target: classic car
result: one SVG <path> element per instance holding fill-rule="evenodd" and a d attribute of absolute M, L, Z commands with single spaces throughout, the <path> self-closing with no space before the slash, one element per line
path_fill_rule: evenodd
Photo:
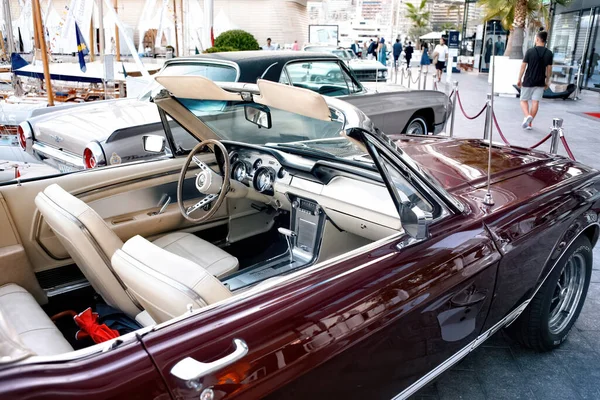
<path fill-rule="evenodd" d="M 351 50 L 338 47 L 313 45 L 309 45 L 304 48 L 305 51 L 320 52 L 328 52 L 338 57 L 344 61 L 349 68 L 361 82 L 384 82 L 387 80 L 388 74 L 387 66 L 376 60 L 360 59 Z"/>
<path fill-rule="evenodd" d="M 250 399 L 408 398 L 505 326 L 521 344 L 541 351 L 555 349 L 565 340 L 585 301 L 592 270 L 592 250 L 599 236 L 600 178 L 598 171 L 561 156 L 477 140 L 424 136 L 384 136 L 362 111 L 348 103 L 303 89 L 263 80 L 254 85 L 218 84 L 200 76 L 157 76 L 161 89 L 151 99 L 158 107 L 166 136 L 143 136 L 138 138 L 149 151 L 170 147 L 170 158 L 137 162 L 0 185 L 0 265 L 0 398 Z M 112 328 L 116 313 L 138 323 L 134 329 Z M 92 318 L 80 328 L 100 343 L 90 343 L 74 325 L 72 316 Z M 189 148 L 181 147 L 173 131 L 190 136 Z M 488 153 L 492 161 L 489 190 L 486 183 Z M 110 322 L 100 313 L 111 305 Z"/>
<path fill-rule="evenodd" d="M 330 54 L 298 52 L 259 52 L 244 52 L 218 53 L 168 61 L 161 72 L 161 76 L 184 75 L 198 75 L 222 82 L 255 82 L 259 78 L 306 88 L 331 96 L 337 96 L 361 108 L 376 124 L 378 128 L 389 134 L 404 133 L 414 134 L 439 133 L 443 128 L 447 113 L 448 99 L 445 94 L 435 91 L 420 91 L 368 92 L 338 58 Z M 162 132 L 159 115 L 155 105 L 148 101 L 156 88 L 152 83 L 146 92 L 138 99 L 108 100 L 53 110 L 45 109 L 37 112 L 36 116 L 21 125 L 19 132 L 21 146 L 38 159 L 59 169 L 63 172 L 133 161 L 146 158 L 154 158 L 161 155 L 144 151 L 138 136 L 144 133 Z"/>

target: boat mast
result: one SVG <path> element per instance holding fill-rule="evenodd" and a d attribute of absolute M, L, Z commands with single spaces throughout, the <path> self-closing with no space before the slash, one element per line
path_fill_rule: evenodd
<path fill-rule="evenodd" d="M 39 0 L 32 0 L 32 2 L 34 21 L 39 41 L 42 60 L 44 71 L 44 78 L 46 85 L 46 90 L 48 98 L 48 106 L 54 106 L 54 97 L 50 75 L 48 60 L 48 56 L 45 37 L 43 26 L 42 24 L 41 11 Z"/>
<path fill-rule="evenodd" d="M 90 43 L 89 50 L 90 61 L 93 62 L 94 60 L 95 55 L 94 34 L 95 33 L 94 26 L 93 21 L 94 23 L 93 11 L 93 7 L 91 16 L 89 34 L 89 39 Z"/>
<path fill-rule="evenodd" d="M 15 52 L 14 48 L 15 44 L 13 34 L 12 23 L 12 19 L 10 5 L 10 0 L 3 0 L 4 13 L 5 27 L 7 37 L 9 58 L 11 57 L 13 52 Z"/>
<path fill-rule="evenodd" d="M 173 16 L 174 20 L 175 40 L 175 56 L 179 56 L 179 46 L 178 35 L 177 16 L 177 7 L 176 0 L 173 0 L 173 4 L 174 12 Z"/>
<path fill-rule="evenodd" d="M 101 62 L 103 63 L 104 62 L 105 44 L 104 29 L 103 22 L 104 24 L 103 17 L 104 19 L 103 8 L 103 1 L 101 0 L 99 2 L 99 32 L 100 38 L 99 36 L 100 52 Z"/>
<path fill-rule="evenodd" d="M 120 47 L 119 30 L 118 26 L 115 22 L 115 33 L 116 53 L 116 62 L 121 61 L 120 54 Z M 118 14 L 118 0 L 114 0 L 114 6 L 115 14 L 119 15 Z"/>

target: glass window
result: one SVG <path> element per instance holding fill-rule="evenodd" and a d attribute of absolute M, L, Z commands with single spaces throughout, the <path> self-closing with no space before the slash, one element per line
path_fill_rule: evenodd
<path fill-rule="evenodd" d="M 396 190 L 401 200 L 404 201 L 407 199 L 414 205 L 418 206 L 422 211 L 429 212 L 433 212 L 433 207 L 404 177 L 395 165 L 393 165 L 385 155 L 381 157 L 383 166 L 387 171 Z"/>
<path fill-rule="evenodd" d="M 354 83 L 353 79 L 342 69 L 338 62 L 334 61 L 309 61 L 305 62 L 300 62 L 291 64 L 286 67 L 287 75 L 294 86 L 301 87 L 311 90 L 323 95 L 334 96 L 342 96 L 359 92 L 363 89 Z"/>

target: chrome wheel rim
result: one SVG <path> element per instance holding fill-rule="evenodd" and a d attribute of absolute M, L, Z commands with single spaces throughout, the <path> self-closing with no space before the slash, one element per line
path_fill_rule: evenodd
<path fill-rule="evenodd" d="M 571 256 L 568 260 L 562 271 L 552 296 L 549 319 L 549 331 L 553 334 L 559 334 L 568 326 L 575 314 L 582 296 L 586 278 L 586 261 L 582 254 L 576 253 Z"/>
<path fill-rule="evenodd" d="M 407 129 L 407 134 L 418 135 L 424 135 L 426 134 L 425 129 L 423 124 L 420 120 L 416 120 L 412 122 L 411 122 Z"/>

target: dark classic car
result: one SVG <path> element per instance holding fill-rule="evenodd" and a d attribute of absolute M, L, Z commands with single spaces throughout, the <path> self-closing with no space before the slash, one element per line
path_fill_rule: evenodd
<path fill-rule="evenodd" d="M 256 85 L 217 84 L 199 76 L 160 76 L 155 79 L 165 88 L 155 94 L 171 158 L 131 163 L 0 185 L 0 264 L 4 273 L 0 278 L 0 398 L 13 399 L 258 399 L 407 398 L 504 327 L 523 345 L 542 351 L 558 347 L 568 334 L 584 303 L 592 271 L 592 249 L 599 237 L 599 172 L 562 156 L 475 140 L 420 136 L 384 136 L 361 110 L 339 99 L 326 98 L 307 90 L 262 80 Z M 93 341 L 76 340 L 73 318 L 90 306 L 107 328 L 81 327 L 89 335 L 114 335 Z M 488 154 L 492 151 L 491 205 L 484 204 Z M 147 151 L 161 151 L 162 140 L 139 137 Z M 187 133 L 191 147 L 183 148 L 172 133 L 177 126 Z M 114 315 L 119 313 L 138 328 L 115 327 Z M 113 308 L 108 319 L 102 315 L 108 304 Z"/>
<path fill-rule="evenodd" d="M 448 99 L 445 94 L 435 91 L 408 91 L 368 92 L 339 58 L 327 53 L 250 51 L 243 52 L 217 53 L 173 60 L 169 60 L 159 74 L 163 76 L 188 75 L 204 76 L 214 81 L 255 83 L 259 78 L 306 88 L 324 95 L 339 97 L 363 110 L 381 130 L 389 134 L 405 133 L 416 134 L 439 133 L 443 128 L 447 113 Z M 133 161 L 146 158 L 155 158 L 160 155 L 144 151 L 137 136 L 145 134 L 162 134 L 161 122 L 156 107 L 149 100 L 157 86 L 152 86 L 138 99 L 126 99 L 102 101 L 88 104 L 33 111 L 34 117 L 20 125 L 19 135 L 21 146 L 38 159 L 64 172 Z"/>

